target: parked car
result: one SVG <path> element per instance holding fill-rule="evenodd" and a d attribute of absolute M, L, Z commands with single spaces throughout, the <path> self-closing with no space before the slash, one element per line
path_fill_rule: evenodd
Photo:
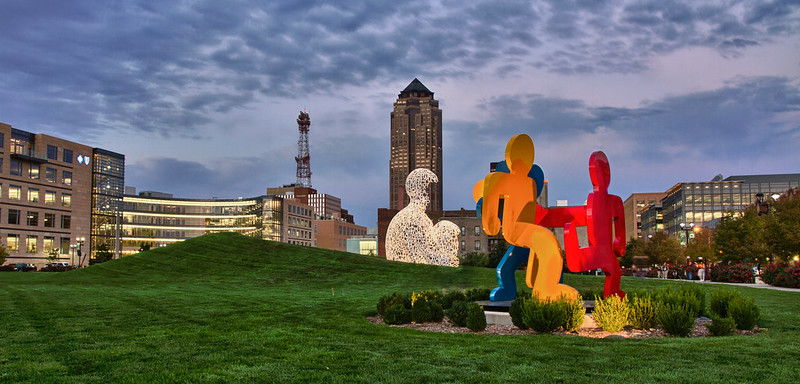
<path fill-rule="evenodd" d="M 70 267 L 70 264 L 67 262 L 52 262 L 54 263 L 49 263 L 45 266 L 52 267 Z"/>
<path fill-rule="evenodd" d="M 37 267 L 32 264 L 26 263 L 19 263 L 17 264 L 16 265 L 16 271 L 25 272 L 33 271 L 37 271 Z"/>

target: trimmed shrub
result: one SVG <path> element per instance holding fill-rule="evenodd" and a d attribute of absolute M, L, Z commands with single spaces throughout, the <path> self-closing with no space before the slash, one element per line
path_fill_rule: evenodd
<path fill-rule="evenodd" d="M 482 307 L 478 304 L 474 302 L 470 302 L 468 306 L 465 322 L 467 327 L 468 328 L 473 331 L 484 331 L 487 325 L 484 311 Z"/>
<path fill-rule="evenodd" d="M 412 316 L 412 321 L 417 323 L 434 322 L 438 322 L 442 320 L 444 315 L 441 305 L 435 301 L 428 301 L 420 299 L 413 303 L 411 312 Z"/>
<path fill-rule="evenodd" d="M 658 323 L 656 317 L 656 305 L 652 298 L 648 295 L 638 295 L 632 297 L 629 302 L 630 310 L 628 318 L 631 325 L 636 329 L 648 329 L 655 328 Z"/>
<path fill-rule="evenodd" d="M 692 313 L 692 309 L 691 309 L 679 304 L 663 303 L 659 305 L 657 313 L 658 322 L 661 324 L 661 328 L 668 334 L 675 336 L 686 337 L 692 332 L 694 325 L 696 315 Z"/>
<path fill-rule="evenodd" d="M 603 300 L 596 296 L 593 314 L 595 322 L 606 331 L 611 332 L 619 332 L 627 323 L 628 316 L 630 309 L 628 305 L 627 297 L 620 299 L 617 295 L 613 295 Z"/>
<path fill-rule="evenodd" d="M 455 291 L 448 292 L 443 296 L 441 302 L 443 309 L 450 309 L 453 303 L 459 301 L 466 301 L 467 299 L 464 291 L 458 290 L 453 290 Z"/>
<path fill-rule="evenodd" d="M 412 306 L 410 296 L 398 293 L 392 293 L 392 294 L 381 297 L 378 302 L 377 307 L 378 312 L 381 316 L 385 316 L 385 313 L 388 308 L 397 304 L 402 304 L 405 308 L 410 310 Z"/>
<path fill-rule="evenodd" d="M 491 290 L 486 288 L 471 288 L 473 289 L 468 289 L 465 293 L 468 301 L 481 301 L 490 300 L 490 296 Z"/>
<path fill-rule="evenodd" d="M 712 322 L 705 324 L 711 336 L 725 336 L 732 335 L 736 329 L 736 324 L 733 318 L 728 317 L 726 318 L 721 318 L 713 317 Z"/>
<path fill-rule="evenodd" d="M 575 332 L 579 328 L 580 328 L 584 321 L 586 311 L 584 305 L 584 301 L 580 298 L 571 298 L 563 297 L 555 303 L 561 305 L 564 313 L 562 326 L 565 331 L 570 332 Z"/>
<path fill-rule="evenodd" d="M 466 318 L 470 303 L 466 301 L 457 301 L 453 303 L 451 308 L 447 311 L 447 315 L 451 322 L 455 325 L 459 327 L 466 327 Z"/>
<path fill-rule="evenodd" d="M 489 265 L 489 257 L 486 253 L 478 252 L 471 252 L 459 256 L 459 264 L 463 266 L 488 267 Z"/>
<path fill-rule="evenodd" d="M 697 317 L 702 311 L 702 302 L 694 290 L 688 289 L 683 287 L 676 289 L 668 287 L 665 289 L 654 292 L 654 299 L 661 304 L 668 305 L 678 306 L 686 308 L 693 319 Z"/>
<path fill-rule="evenodd" d="M 385 314 L 383 315 L 383 319 L 386 324 L 405 324 L 410 323 L 412 319 L 412 315 L 411 310 L 407 308 L 401 303 L 396 303 L 385 309 Z"/>
<path fill-rule="evenodd" d="M 796 264 L 790 266 L 784 262 L 776 262 L 768 265 L 761 269 L 760 276 L 763 282 L 770 285 L 793 288 L 800 288 L 800 264 Z"/>
<path fill-rule="evenodd" d="M 719 318 L 724 318 L 728 317 L 728 306 L 733 299 L 740 296 L 740 293 L 725 287 L 711 292 L 709 299 L 709 309 L 711 314 Z"/>
<path fill-rule="evenodd" d="M 441 307 L 442 299 L 442 295 L 439 291 L 427 290 L 418 293 L 416 292 L 412 293 L 411 297 L 411 301 L 412 309 L 417 301 L 423 301 L 439 303 Z"/>
<path fill-rule="evenodd" d="M 557 302 L 553 302 L 549 300 L 545 301 L 541 301 L 538 297 L 534 297 L 529 300 L 524 301 L 522 307 L 522 318 L 525 325 L 537 332 L 542 333 L 549 333 L 559 329 L 565 322 L 566 313 L 563 305 Z"/>
<path fill-rule="evenodd" d="M 579 291 L 579 294 L 584 301 L 591 300 L 595 300 L 595 297 L 600 297 L 602 298 L 604 293 L 602 289 L 587 289 Z"/>
<path fill-rule="evenodd" d="M 518 295 L 512 302 L 509 310 L 509 314 L 511 318 L 513 325 L 523 330 L 529 329 L 524 323 L 522 313 L 522 309 L 525 304 L 525 301 L 530 300 L 530 297 L 524 297 Z"/>
<path fill-rule="evenodd" d="M 726 264 L 720 263 L 712 266 L 709 275 L 711 280 L 717 282 L 749 283 L 755 283 L 755 275 L 753 270 L 754 264 L 750 263 Z"/>
<path fill-rule="evenodd" d="M 741 330 L 752 330 L 757 324 L 760 319 L 760 311 L 752 298 L 742 296 L 738 296 L 729 302 L 728 311 L 728 315 L 736 322 L 736 327 Z"/>

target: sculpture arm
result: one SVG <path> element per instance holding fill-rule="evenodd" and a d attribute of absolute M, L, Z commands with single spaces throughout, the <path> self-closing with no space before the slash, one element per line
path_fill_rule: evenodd
<path fill-rule="evenodd" d="M 585 207 L 581 206 L 543 208 L 539 205 L 537 205 L 536 224 L 546 227 L 554 228 L 559 227 L 563 227 L 565 224 L 570 223 L 574 226 L 586 226 Z"/>
<path fill-rule="evenodd" d="M 624 210 L 622 201 L 620 197 L 612 195 L 613 199 L 614 213 L 614 232 L 615 234 L 613 244 L 614 251 L 617 257 L 622 257 L 625 255 L 626 247 L 626 235 Z"/>
<path fill-rule="evenodd" d="M 498 185 L 503 174 L 492 173 L 486 176 L 483 188 L 482 221 L 484 231 L 489 235 L 497 235 L 500 231 L 501 223 L 499 217 L 499 200 L 501 196 Z"/>

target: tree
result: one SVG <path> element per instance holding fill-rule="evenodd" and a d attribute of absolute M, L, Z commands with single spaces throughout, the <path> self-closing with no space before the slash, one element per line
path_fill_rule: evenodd
<path fill-rule="evenodd" d="M 789 190 L 775 202 L 772 205 L 770 212 L 765 218 L 764 235 L 764 239 L 773 256 L 780 260 L 787 261 L 795 255 L 800 254 L 800 192 L 793 190 Z"/>
<path fill-rule="evenodd" d="M 770 255 L 764 238 L 765 218 L 757 215 L 756 207 L 752 206 L 747 208 L 740 217 L 735 217 L 731 212 L 722 217 L 713 234 L 713 246 L 720 261 L 734 263 L 763 259 Z"/>
<path fill-rule="evenodd" d="M 680 244 L 677 239 L 670 237 L 663 231 L 658 231 L 648 240 L 650 253 L 649 255 L 652 261 L 654 259 L 659 263 L 678 264 L 682 258 L 682 250 Z"/>
<path fill-rule="evenodd" d="M 51 249 L 48 253 L 48 255 L 46 259 L 50 262 L 54 262 L 58 259 L 59 253 L 59 249 Z"/>
<path fill-rule="evenodd" d="M 684 251 L 684 257 L 687 257 L 695 261 L 702 259 L 712 263 L 717 260 L 717 253 L 714 252 L 712 245 L 712 229 L 704 228 L 696 233 L 694 238 L 688 243 Z"/>
<path fill-rule="evenodd" d="M 113 257 L 113 253 L 110 250 L 109 245 L 105 243 L 100 243 L 102 244 L 97 245 L 95 249 L 95 257 L 97 261 L 101 263 L 109 260 Z"/>
<path fill-rule="evenodd" d="M 1 244 L 0 245 L 0 266 L 1 266 L 6 263 L 8 256 L 9 258 L 9 254 L 5 246 Z"/>
<path fill-rule="evenodd" d="M 504 239 L 499 239 L 498 241 L 488 254 L 488 260 L 487 267 L 496 268 L 504 256 L 509 246 Z"/>

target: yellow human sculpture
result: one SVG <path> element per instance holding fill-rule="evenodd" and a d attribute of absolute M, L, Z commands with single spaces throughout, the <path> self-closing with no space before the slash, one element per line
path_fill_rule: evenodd
<path fill-rule="evenodd" d="M 563 264 L 559 244 L 553 233 L 545 227 L 536 224 L 537 202 L 536 204 L 537 188 L 536 183 L 528 175 L 534 163 L 535 152 L 533 143 L 530 137 L 521 133 L 511 138 L 506 148 L 505 160 L 511 172 L 494 172 L 487 175 L 485 179 L 476 183 L 473 193 L 476 201 L 482 197 L 481 217 L 484 231 L 490 235 L 496 235 L 502 229 L 503 237 L 510 244 L 531 249 L 526 271 L 526 283 L 533 291 L 533 295 L 543 299 L 558 300 L 562 295 L 571 298 L 578 297 L 578 292 L 572 287 L 559 283 Z M 499 211 L 499 199 L 504 199 L 502 216 Z"/>

